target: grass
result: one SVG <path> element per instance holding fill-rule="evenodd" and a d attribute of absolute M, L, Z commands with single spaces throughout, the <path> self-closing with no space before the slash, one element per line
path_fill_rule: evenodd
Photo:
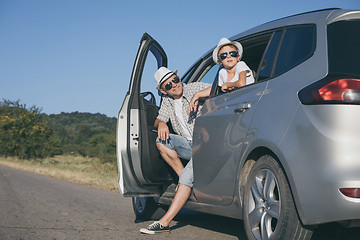
<path fill-rule="evenodd" d="M 0 157 L 0 164 L 13 168 L 25 171 L 32 172 L 43 175 L 53 177 L 71 182 L 82 184 L 94 187 L 111 191 L 118 191 L 117 181 L 118 179 L 117 167 L 116 163 L 103 162 L 97 158 L 88 158 L 80 156 L 67 156 L 61 155 L 43 159 L 24 160 L 13 157 Z"/>

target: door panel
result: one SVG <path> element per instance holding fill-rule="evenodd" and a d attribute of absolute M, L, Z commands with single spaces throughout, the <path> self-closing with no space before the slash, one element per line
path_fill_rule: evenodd
<path fill-rule="evenodd" d="M 149 35 L 146 32 L 142 37 L 132 73 L 129 88 L 118 116 L 117 133 L 117 152 L 119 176 L 119 185 L 121 192 L 124 196 L 156 196 L 162 194 L 163 185 L 171 180 L 168 168 L 161 158 L 155 144 L 156 133 L 153 125 L 159 108 L 156 104 L 154 94 L 145 93 L 141 93 L 145 86 L 155 92 L 155 83 L 153 79 L 153 75 L 158 68 L 162 66 L 167 66 L 167 58 L 165 53 L 161 46 Z M 152 65 L 147 62 L 156 60 Z M 152 68 L 147 69 L 148 66 L 152 66 Z"/>
<path fill-rule="evenodd" d="M 217 205 L 228 205 L 232 203 L 236 183 L 239 164 L 246 145 L 244 140 L 248 132 L 248 128 L 250 124 L 258 102 L 266 88 L 267 82 L 262 82 L 244 87 L 238 90 L 208 99 L 205 103 L 203 107 L 201 116 L 197 118 L 194 131 L 193 146 L 194 188 L 194 192 L 199 202 Z"/>
<path fill-rule="evenodd" d="M 193 152 L 194 180 L 194 192 L 197 199 L 201 202 L 216 205 L 230 205 L 233 201 L 235 197 L 236 187 L 238 183 L 238 175 L 244 159 L 244 154 L 251 141 L 256 137 L 257 129 L 251 129 L 250 126 L 259 101 L 267 89 L 268 82 L 258 82 L 254 84 L 248 85 L 234 91 L 217 95 L 219 87 L 215 81 L 210 94 L 211 98 L 207 100 L 201 112 L 201 116 L 197 118 L 194 131 Z M 239 40 L 243 46 L 244 52 L 242 59 L 248 65 L 250 69 L 261 71 L 266 53 L 272 40 L 273 32 L 267 32 L 250 38 Z M 271 66 L 272 62 L 268 61 L 267 65 Z"/>

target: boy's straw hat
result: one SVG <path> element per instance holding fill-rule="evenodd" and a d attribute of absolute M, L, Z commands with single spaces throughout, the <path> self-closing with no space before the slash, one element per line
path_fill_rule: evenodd
<path fill-rule="evenodd" d="M 160 67 L 155 73 L 154 77 L 157 84 L 156 89 L 158 89 L 159 91 L 160 87 L 161 83 L 162 83 L 168 79 L 168 78 L 174 74 L 177 74 L 177 70 L 175 71 L 174 72 L 165 67 Z"/>
<path fill-rule="evenodd" d="M 226 38 L 221 38 L 217 46 L 213 51 L 212 57 L 214 62 L 217 64 L 219 64 L 218 61 L 218 52 L 221 47 L 225 45 L 231 44 L 235 46 L 238 50 L 238 54 L 239 54 L 241 60 L 241 58 L 243 53 L 243 49 L 242 45 L 238 42 L 234 41 L 230 41 L 230 40 Z"/>

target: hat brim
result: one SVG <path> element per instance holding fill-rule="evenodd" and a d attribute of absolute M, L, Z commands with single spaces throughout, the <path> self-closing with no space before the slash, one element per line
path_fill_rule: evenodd
<path fill-rule="evenodd" d="M 228 42 L 220 45 L 216 47 L 213 51 L 212 57 L 214 62 L 217 64 L 219 64 L 218 59 L 218 55 L 219 49 L 226 45 L 233 45 L 238 49 L 238 53 L 240 57 L 240 59 L 241 59 L 243 52 L 243 48 L 241 44 L 239 42 L 235 41 L 230 41 L 232 42 Z"/>
<path fill-rule="evenodd" d="M 174 74 L 177 75 L 177 71 L 179 70 L 174 70 L 176 71 L 172 72 L 171 71 L 167 73 L 167 74 L 162 77 L 162 79 L 161 79 L 156 87 L 157 90 L 160 90 L 160 87 L 163 82 L 164 82 L 170 77 Z"/>

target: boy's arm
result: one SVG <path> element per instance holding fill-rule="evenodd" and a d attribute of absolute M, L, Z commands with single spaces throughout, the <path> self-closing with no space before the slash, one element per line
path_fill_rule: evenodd
<path fill-rule="evenodd" d="M 235 88 L 239 88 L 246 85 L 246 78 L 247 72 L 245 71 L 241 71 L 239 74 L 239 79 L 237 81 L 233 82 L 227 82 L 222 85 L 222 91 L 231 90 L 233 90 Z"/>
<path fill-rule="evenodd" d="M 246 85 L 246 78 L 247 72 L 245 71 L 241 71 L 239 74 L 239 80 L 235 81 L 234 83 L 234 87 L 238 88 Z"/>
<path fill-rule="evenodd" d="M 199 98 L 208 97 L 210 93 L 211 89 L 211 87 L 209 87 L 205 89 L 195 93 L 192 98 L 189 104 L 189 107 L 187 112 L 188 114 L 193 111 L 196 112 L 198 104 L 198 102 Z"/>

